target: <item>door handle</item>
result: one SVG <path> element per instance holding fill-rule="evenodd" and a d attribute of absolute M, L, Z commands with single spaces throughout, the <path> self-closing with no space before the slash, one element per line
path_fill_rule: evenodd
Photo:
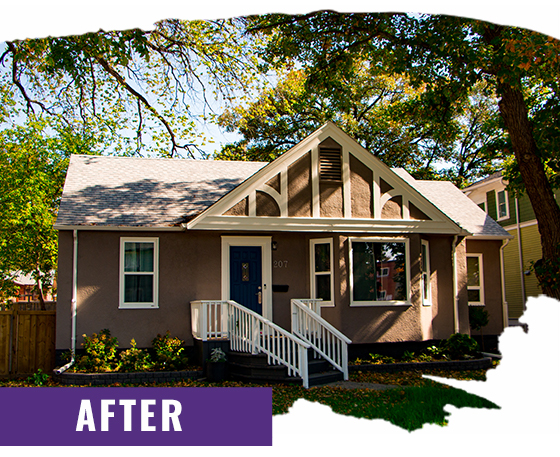
<path fill-rule="evenodd" d="M 262 289 L 260 285 L 258 288 L 258 292 L 256 294 L 257 296 L 258 304 L 262 304 L 262 293 L 261 289 Z"/>

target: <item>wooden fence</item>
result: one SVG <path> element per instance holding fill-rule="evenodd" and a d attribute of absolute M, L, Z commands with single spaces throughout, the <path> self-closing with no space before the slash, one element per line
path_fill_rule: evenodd
<path fill-rule="evenodd" d="M 39 304 L 35 302 L 14 303 L 8 307 L 0 305 L 0 376 L 4 377 L 27 376 L 36 372 L 40 369 L 44 372 L 50 372 L 55 367 L 55 339 L 56 317 L 56 303 L 51 302 L 47 304 L 47 310 L 41 310 Z"/>

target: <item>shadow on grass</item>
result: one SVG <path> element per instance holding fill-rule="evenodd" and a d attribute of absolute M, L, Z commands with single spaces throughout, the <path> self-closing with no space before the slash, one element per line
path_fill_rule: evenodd
<path fill-rule="evenodd" d="M 499 409 L 497 405 L 485 399 L 458 389 L 431 381 L 427 381 L 424 385 L 407 387 L 398 386 L 388 390 L 352 389 L 325 386 L 306 390 L 302 388 L 286 388 L 278 387 L 273 390 L 273 414 L 285 414 L 297 398 L 303 398 L 312 402 L 317 402 L 329 406 L 335 413 L 359 418 L 372 419 L 384 419 L 401 428 L 411 431 L 422 428 L 424 424 L 436 424 L 442 426 L 447 425 L 447 418 L 449 414 L 443 410 L 445 405 L 452 405 L 458 408 L 465 407 L 476 408 Z"/>

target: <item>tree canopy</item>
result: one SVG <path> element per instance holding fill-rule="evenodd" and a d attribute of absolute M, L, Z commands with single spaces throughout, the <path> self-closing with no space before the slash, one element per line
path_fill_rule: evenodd
<path fill-rule="evenodd" d="M 44 122 L 39 120 L 30 120 L 24 125 L 11 128 L 0 131 L 0 215 L 0 293 L 0 297 L 6 298 L 13 294 L 12 280 L 17 273 L 30 274 L 36 282 L 41 302 L 44 306 L 44 294 L 52 285 L 57 266 L 58 250 L 56 231 L 53 227 L 65 177 L 69 156 L 73 153 L 81 154 L 94 152 L 94 138 L 84 134 L 78 136 L 67 130 L 55 132 L 49 131 Z"/>
<path fill-rule="evenodd" d="M 374 73 L 380 69 L 390 74 L 406 75 L 413 87 L 426 86 L 425 106 L 448 113 L 451 118 L 455 106 L 466 99 L 475 85 L 485 83 L 497 94 L 500 119 L 506 132 L 509 148 L 506 144 L 503 151 L 515 157 L 509 159 L 508 174 L 514 185 L 516 171 L 531 202 L 537 218 L 543 252 L 542 263 L 552 269 L 556 268 L 556 259 L 560 257 L 560 209 L 553 196 L 552 185 L 557 184 L 560 123 L 558 117 L 558 87 L 560 71 L 560 41 L 528 30 L 455 17 L 396 13 L 372 14 L 341 14 L 324 10 L 304 15 L 294 16 L 274 14 L 247 18 L 245 23 L 249 33 L 265 36 L 267 40 L 261 55 L 270 65 L 278 67 L 290 61 L 306 71 L 308 87 L 313 90 L 335 90 L 344 76 L 353 70 L 356 61 L 366 61 Z M 555 291 L 545 287 L 546 294 L 560 298 L 560 287 Z"/>
<path fill-rule="evenodd" d="M 232 21 L 193 21 L 165 20 L 156 24 L 153 30 L 99 31 L 78 36 L 54 37 L 7 42 L 0 54 L 0 97 L 11 101 L 0 112 L 0 120 L 19 108 L 19 112 L 40 114 L 75 130 L 86 128 L 115 153 L 128 154 L 156 153 L 160 155 L 193 157 L 205 154 L 203 147 L 208 140 L 201 131 L 204 122 L 213 118 L 212 102 L 241 97 L 254 81 L 256 71 L 254 55 L 245 51 L 249 39 L 242 36 Z"/>

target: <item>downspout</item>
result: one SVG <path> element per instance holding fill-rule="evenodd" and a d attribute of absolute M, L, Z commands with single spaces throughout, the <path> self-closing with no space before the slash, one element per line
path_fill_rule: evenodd
<path fill-rule="evenodd" d="M 75 360 L 76 342 L 76 326 L 77 322 L 76 318 L 77 312 L 77 265 L 78 255 L 77 257 L 78 243 L 77 229 L 73 230 L 73 259 L 72 288 L 71 311 L 71 361 L 54 371 L 57 375 L 63 373 L 74 364 Z"/>
<path fill-rule="evenodd" d="M 526 302 L 525 279 L 523 265 L 524 264 L 522 247 L 521 232 L 519 216 L 519 210 L 518 199 L 516 196 L 515 200 L 516 210 L 516 226 L 518 246 L 519 258 L 520 265 L 521 289 L 523 309 L 525 311 Z"/>
<path fill-rule="evenodd" d="M 453 281 L 453 289 L 454 305 L 453 309 L 454 327 L 454 333 L 459 333 L 459 316 L 458 295 L 457 272 L 457 260 L 456 249 L 457 245 L 458 235 L 455 235 L 453 239 L 452 250 L 452 261 L 453 265 L 452 269 Z"/>
<path fill-rule="evenodd" d="M 510 240 L 507 238 L 500 248 L 500 263 L 501 275 L 502 297 L 503 319 L 503 324 L 504 330 L 507 326 L 508 328 L 509 320 L 508 304 L 507 302 L 505 292 L 505 282 L 504 259 L 504 249 L 508 244 Z"/>

